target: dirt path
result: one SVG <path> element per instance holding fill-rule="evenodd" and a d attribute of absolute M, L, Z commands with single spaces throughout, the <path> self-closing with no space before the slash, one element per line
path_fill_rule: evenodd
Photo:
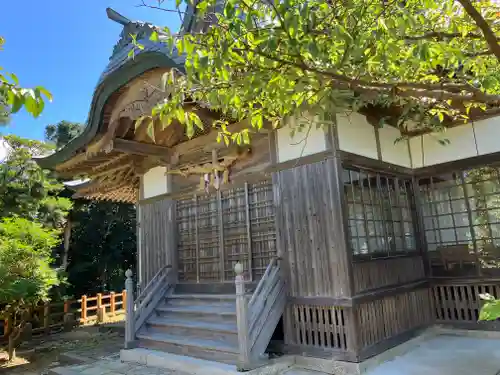
<path fill-rule="evenodd" d="M 17 358 L 11 362 L 7 362 L 8 357 L 5 348 L 0 348 L 0 374 L 30 375 L 47 374 L 51 368 L 64 365 L 60 360 L 60 354 L 67 353 L 92 361 L 105 357 L 109 357 L 114 355 L 118 355 L 119 351 L 123 346 L 124 337 L 114 331 L 100 332 L 99 327 L 84 327 L 67 333 L 56 334 L 47 338 L 35 339 L 19 348 Z"/>

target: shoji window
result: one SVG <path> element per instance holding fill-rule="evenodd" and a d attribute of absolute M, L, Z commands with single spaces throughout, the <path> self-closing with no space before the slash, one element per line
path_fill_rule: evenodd
<path fill-rule="evenodd" d="M 354 255 L 360 258 L 366 257 L 370 258 L 389 257 L 416 251 L 414 231 L 410 204 L 411 196 L 411 180 L 393 177 L 361 170 L 344 169 L 344 187 L 348 208 L 348 223 L 351 249 Z"/>
<path fill-rule="evenodd" d="M 470 276 L 496 274 L 499 267 L 498 260 L 500 256 L 500 171 L 495 167 L 484 167 L 475 169 L 462 171 L 419 179 L 419 183 L 422 202 L 422 213 L 426 240 L 430 256 L 433 273 L 437 276 Z"/>

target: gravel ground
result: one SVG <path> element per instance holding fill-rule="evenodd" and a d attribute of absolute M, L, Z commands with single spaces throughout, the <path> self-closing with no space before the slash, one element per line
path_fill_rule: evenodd
<path fill-rule="evenodd" d="M 47 337 L 35 339 L 23 345 L 18 349 L 16 358 L 11 362 L 7 362 L 7 353 L 4 348 L 0 348 L 0 374 L 6 373 L 16 375 L 34 375 L 47 374 L 51 368 L 66 365 L 59 360 L 62 353 L 69 353 L 88 360 L 93 363 L 104 358 L 118 358 L 119 351 L 123 346 L 124 339 L 122 335 L 113 331 L 101 332 L 98 327 L 83 327 L 70 332 L 57 334 Z"/>

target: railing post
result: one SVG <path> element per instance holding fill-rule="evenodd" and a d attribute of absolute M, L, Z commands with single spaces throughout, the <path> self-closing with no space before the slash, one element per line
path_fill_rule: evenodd
<path fill-rule="evenodd" d="M 236 275 L 235 279 L 236 299 L 237 331 L 238 329 L 239 357 L 238 370 L 246 370 L 249 364 L 250 356 L 248 324 L 248 305 L 245 293 L 245 283 L 243 275 L 243 265 L 238 262 L 234 268 Z"/>
<path fill-rule="evenodd" d="M 122 293 L 122 300 L 121 309 L 122 313 L 124 313 L 126 312 L 127 300 L 127 294 L 126 290 L 123 290 Z"/>
<path fill-rule="evenodd" d="M 115 292 L 111 292 L 110 295 L 110 314 L 113 316 L 115 316 Z"/>
<path fill-rule="evenodd" d="M 87 297 L 86 295 L 82 295 L 81 300 L 81 320 L 82 324 L 85 324 L 87 320 Z"/>
<path fill-rule="evenodd" d="M 50 334 L 50 305 L 48 301 L 47 300 L 44 304 L 43 310 L 44 324 L 44 332 L 46 335 Z"/>
<path fill-rule="evenodd" d="M 132 277 L 133 273 L 130 269 L 125 272 L 126 279 L 125 284 L 125 289 L 127 293 L 126 304 L 125 330 L 125 348 L 128 349 L 134 347 L 135 337 L 135 331 L 134 300 L 134 293 L 133 295 L 134 283 Z"/>

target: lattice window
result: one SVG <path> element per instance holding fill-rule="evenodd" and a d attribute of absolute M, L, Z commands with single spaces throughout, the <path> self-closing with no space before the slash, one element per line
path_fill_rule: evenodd
<path fill-rule="evenodd" d="M 240 187 L 181 200 L 177 202 L 179 278 L 184 281 L 228 281 L 234 279 L 234 266 L 238 261 L 242 262 L 247 276 L 256 280 L 260 279 L 271 259 L 276 253 L 276 239 L 275 214 L 272 185 L 268 180 L 257 184 L 250 184 Z"/>
<path fill-rule="evenodd" d="M 246 214 L 246 191 L 244 187 L 241 187 L 222 192 L 222 207 L 224 250 L 224 277 L 228 280 L 234 277 L 234 266 L 238 261 L 242 263 L 245 271 L 249 269 L 248 255 L 249 251 L 248 236 Z"/>
<path fill-rule="evenodd" d="M 252 266 L 253 278 L 257 281 L 263 274 L 271 259 L 277 253 L 276 243 L 275 208 L 273 202 L 273 193 L 272 184 L 268 181 L 250 185 L 248 193 L 250 226 L 252 253 Z"/>
<path fill-rule="evenodd" d="M 220 236 L 220 225 L 218 211 L 219 211 L 217 195 L 204 195 L 197 198 L 197 220 L 199 255 L 198 259 L 199 263 L 199 280 L 221 280 L 220 255 L 221 257 L 219 244 Z"/>
<path fill-rule="evenodd" d="M 345 169 L 344 174 L 344 186 L 348 208 L 348 225 L 352 252 L 356 255 L 365 255 L 371 257 L 386 257 L 416 251 L 410 201 L 411 197 L 411 180 L 404 179 L 358 170 Z"/>
<path fill-rule="evenodd" d="M 468 275 L 468 276 L 496 274 L 499 268 L 500 248 L 500 175 L 497 167 L 483 167 L 476 169 L 423 178 L 419 181 L 421 197 L 423 202 L 422 213 L 426 240 L 430 256 L 433 273 L 437 275 L 458 276 Z"/>
<path fill-rule="evenodd" d="M 187 199 L 177 201 L 177 215 L 176 215 L 178 230 L 177 243 L 179 267 L 179 280 L 183 280 L 196 279 L 196 230 L 196 220 L 191 219 L 196 216 L 196 206 L 193 201 L 193 199 Z"/>

